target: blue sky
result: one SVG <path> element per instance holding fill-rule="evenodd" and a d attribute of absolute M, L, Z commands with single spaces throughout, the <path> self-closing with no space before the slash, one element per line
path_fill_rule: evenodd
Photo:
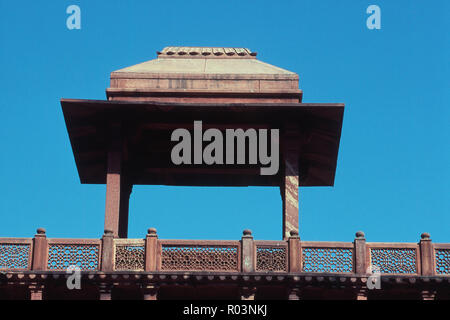
<path fill-rule="evenodd" d="M 32 237 L 37 227 L 45 227 L 49 237 L 98 238 L 103 232 L 106 185 L 80 185 L 59 101 L 62 98 L 105 99 L 105 88 L 109 86 L 109 72 L 155 58 L 156 52 L 166 46 L 227 46 L 246 47 L 258 52 L 259 59 L 299 74 L 305 102 L 341 102 L 346 103 L 335 187 L 300 188 L 300 235 L 303 240 L 352 241 L 357 230 L 364 230 L 368 241 L 386 241 L 418 242 L 421 232 L 429 232 L 434 242 L 450 242 L 450 79 L 450 2 L 446 0 L 346 1 L 147 1 L 12 1 L 0 0 L 0 180 L 0 237 Z M 278 188 L 212 188 L 140 186 L 134 188 L 130 202 L 129 238 L 143 238 L 148 227 L 157 227 L 160 238 L 239 239 L 244 228 L 252 228 L 255 239 L 279 239 L 281 235 L 281 200 Z M 381 7 L 381 30 L 366 29 L 366 9 L 371 3 Z M 82 30 L 68 30 L 66 8 L 73 3 L 81 7 Z"/>

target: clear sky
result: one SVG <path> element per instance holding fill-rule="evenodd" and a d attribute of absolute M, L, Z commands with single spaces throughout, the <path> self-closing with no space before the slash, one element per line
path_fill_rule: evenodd
<path fill-rule="evenodd" d="M 209 46 L 246 47 L 258 52 L 259 60 L 299 73 L 304 102 L 343 102 L 346 106 L 335 183 L 334 187 L 300 188 L 300 235 L 303 240 L 352 241 L 357 230 L 364 230 L 368 241 L 390 241 L 417 242 L 422 232 L 429 232 L 434 242 L 450 242 L 450 0 L 344 1 L 326 0 L 294 1 L 137 1 L 62 0 L 58 1 L 0 1 L 0 237 L 32 237 L 37 227 L 46 227 L 48 237 L 99 238 L 103 232 L 106 186 L 102 185 L 81 185 L 79 179 L 60 105 L 59 98 L 105 99 L 105 88 L 109 86 L 109 72 L 156 58 L 156 52 L 166 46 Z M 139 186 L 134 188 L 130 202 L 129 238 L 143 238 L 148 227 L 157 227 L 160 238 L 211 239 L 239 239 L 244 228 L 252 229 L 255 239 L 281 239 L 281 200 L 278 188 L 215 188 Z M 81 30 L 68 30 L 66 8 L 73 3 L 81 8 Z M 381 30 L 368 30 L 366 8 L 373 3 L 381 8 Z"/>

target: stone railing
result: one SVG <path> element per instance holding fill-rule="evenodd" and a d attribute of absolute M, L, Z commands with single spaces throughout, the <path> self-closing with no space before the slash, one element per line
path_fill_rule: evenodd
<path fill-rule="evenodd" d="M 429 234 L 423 233 L 419 243 L 376 243 L 366 242 L 364 234 L 358 231 L 354 242 L 321 242 L 301 241 L 297 234 L 293 233 L 287 241 L 266 241 L 254 240 L 250 231 L 246 229 L 240 241 L 178 240 L 162 240 L 157 237 L 156 230 L 151 228 L 145 239 L 115 239 L 110 231 L 106 231 L 101 239 L 48 239 L 44 229 L 39 229 L 34 238 L 0 238 L 0 271 L 64 271 L 71 266 L 76 266 L 83 271 L 113 272 L 117 271 L 148 272 L 185 272 L 250 273 L 309 273 L 366 275 L 376 271 L 382 274 L 426 276 L 450 276 L 450 244 L 432 243 Z"/>

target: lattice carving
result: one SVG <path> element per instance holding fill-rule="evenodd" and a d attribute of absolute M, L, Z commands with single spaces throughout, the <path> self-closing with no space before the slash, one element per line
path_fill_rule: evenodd
<path fill-rule="evenodd" d="M 439 274 L 450 274 L 450 249 L 437 249 L 436 248 L 435 253 L 436 273 Z"/>
<path fill-rule="evenodd" d="M 99 245 L 79 244 L 55 244 L 49 245 L 48 258 L 48 269 L 55 270 L 66 270 L 70 265 L 78 266 L 82 270 L 97 270 L 99 262 Z"/>
<path fill-rule="evenodd" d="M 130 270 L 143 271 L 145 266 L 145 245 L 116 245 L 115 252 L 115 270 Z"/>
<path fill-rule="evenodd" d="M 282 247 L 261 247 L 257 246 L 257 256 L 256 271 L 270 271 L 274 272 L 281 271 L 287 271 L 287 259 L 286 248 Z"/>
<path fill-rule="evenodd" d="M 318 272 L 341 273 L 349 273 L 353 272 L 353 250 L 349 248 L 302 248 L 303 272 Z"/>
<path fill-rule="evenodd" d="M 238 271 L 238 250 L 237 246 L 195 246 L 173 245 L 163 245 L 162 250 L 161 270 L 180 270 L 203 271 Z"/>
<path fill-rule="evenodd" d="M 416 262 L 416 250 L 411 248 L 370 248 L 371 256 L 371 263 L 373 267 L 378 267 L 381 274 L 382 273 L 409 274 L 413 273 L 417 273 Z"/>
<path fill-rule="evenodd" d="M 0 269 L 28 269 L 29 262 L 30 244 L 0 244 Z"/>

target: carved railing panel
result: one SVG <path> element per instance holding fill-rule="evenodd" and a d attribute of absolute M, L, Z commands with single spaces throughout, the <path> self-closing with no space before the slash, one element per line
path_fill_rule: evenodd
<path fill-rule="evenodd" d="M 116 239 L 114 242 L 114 269 L 119 271 L 122 270 L 143 271 L 145 267 L 145 240 Z"/>
<path fill-rule="evenodd" d="M 21 270 L 25 270 L 30 269 L 31 263 L 31 239 L 29 243 L 24 243 L 6 242 L 0 241 L 0 269 L 8 269 L 15 270 L 13 269 Z"/>
<path fill-rule="evenodd" d="M 446 249 L 442 248 L 443 249 L 437 248 L 435 250 L 435 260 L 436 274 L 450 274 L 450 248 Z"/>
<path fill-rule="evenodd" d="M 206 241 L 204 244 L 200 243 L 191 244 L 179 241 L 180 242 L 166 243 L 161 244 L 161 270 L 166 270 L 207 271 L 224 271 L 228 272 L 239 271 L 239 244 L 208 244 Z"/>
<path fill-rule="evenodd" d="M 287 246 L 283 243 L 284 244 L 272 245 L 256 244 L 256 271 L 277 272 L 287 272 L 288 268 L 287 258 L 288 258 Z"/>
<path fill-rule="evenodd" d="M 417 248 L 408 247 L 371 247 L 370 250 L 370 260 L 372 271 L 379 271 L 380 273 L 391 274 L 414 274 L 418 273 L 417 264 Z"/>
<path fill-rule="evenodd" d="M 113 245 L 105 245 L 106 265 L 101 262 L 103 239 L 47 239 L 40 234 L 40 238 L 0 238 L 0 270 L 9 270 L 13 271 L 32 270 L 66 271 L 70 266 L 76 266 L 85 271 L 99 271 L 101 265 L 111 266 L 114 271 L 198 271 L 241 272 L 241 260 L 250 261 L 251 270 L 258 272 L 291 272 L 332 273 L 364 273 L 363 268 L 372 268 L 372 272 L 379 272 L 383 274 L 450 275 L 450 243 L 430 243 L 422 241 L 418 243 L 364 243 L 362 248 L 359 243 L 306 241 L 260 241 L 246 238 L 246 248 L 241 257 L 241 241 L 189 240 L 160 240 L 155 237 L 148 237 L 144 239 L 113 239 Z M 420 261 L 425 258 L 430 261 Z"/>
<path fill-rule="evenodd" d="M 315 247 L 302 247 L 302 268 L 303 272 L 314 272 L 337 273 L 353 273 L 353 248 Z"/>
<path fill-rule="evenodd" d="M 90 243 L 87 241 L 81 241 L 77 243 L 73 241 L 53 241 L 48 243 L 48 250 L 47 269 L 52 270 L 66 270 L 71 266 L 77 266 L 81 271 L 98 270 L 99 266 L 100 247 L 99 243 Z"/>

